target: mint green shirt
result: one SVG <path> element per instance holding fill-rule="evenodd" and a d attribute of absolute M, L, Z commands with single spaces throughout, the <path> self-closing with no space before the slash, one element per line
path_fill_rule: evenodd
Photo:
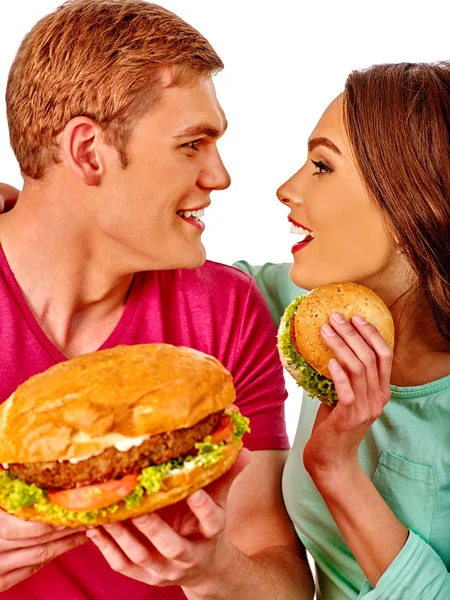
<path fill-rule="evenodd" d="M 310 477 L 304 468 L 302 459 L 304 446 L 310 435 L 319 404 L 305 394 L 295 439 L 283 475 L 283 495 L 287 509 L 300 539 L 315 560 L 318 578 L 317 600 L 345 600 L 349 599 L 384 600 L 450 600 L 450 375 L 422 386 L 408 387 L 391 386 L 391 398 L 381 416 L 373 425 L 361 444 L 359 452 L 360 464 L 397 517 L 409 530 L 408 541 L 373 589 L 367 581 Z M 252 267 L 242 262 L 235 265 L 254 276 L 267 300 L 275 321 L 279 322 L 283 308 L 304 291 L 294 286 L 288 277 L 289 264 Z"/>

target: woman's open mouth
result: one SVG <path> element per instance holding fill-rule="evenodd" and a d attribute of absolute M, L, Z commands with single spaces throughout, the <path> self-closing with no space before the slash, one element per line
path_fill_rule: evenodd
<path fill-rule="evenodd" d="M 206 225 L 200 219 L 200 217 L 203 217 L 205 212 L 204 209 L 199 209 L 195 210 L 191 210 L 183 211 L 184 210 L 177 211 L 177 215 L 184 221 L 195 227 L 201 231 L 204 231 Z"/>
<path fill-rule="evenodd" d="M 300 240 L 293 246 L 291 251 L 294 254 L 308 245 L 315 237 L 315 233 L 308 228 L 298 223 L 289 216 L 289 220 L 291 224 L 291 228 L 290 233 L 300 236 Z"/>

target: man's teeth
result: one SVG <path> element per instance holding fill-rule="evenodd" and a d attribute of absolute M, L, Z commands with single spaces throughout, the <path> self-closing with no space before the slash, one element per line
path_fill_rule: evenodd
<path fill-rule="evenodd" d="M 314 232 L 305 229 L 299 226 L 297 226 L 292 223 L 290 233 L 298 235 L 301 237 L 300 241 L 303 241 L 308 237 L 314 238 L 315 236 Z"/>
<path fill-rule="evenodd" d="M 203 209 L 199 209 L 201 210 L 189 211 L 179 211 L 178 213 L 181 217 L 188 218 L 193 218 L 191 217 L 199 218 L 204 216 L 205 210 Z"/>

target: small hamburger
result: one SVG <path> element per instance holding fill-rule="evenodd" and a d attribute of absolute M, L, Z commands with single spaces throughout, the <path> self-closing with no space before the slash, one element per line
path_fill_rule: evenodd
<path fill-rule="evenodd" d="M 338 400 L 336 392 L 328 370 L 328 363 L 331 358 L 336 358 L 334 354 L 323 341 L 320 334 L 321 327 L 329 322 L 332 312 L 339 312 L 348 320 L 357 315 L 361 316 L 376 328 L 392 349 L 394 345 L 394 324 L 390 311 L 383 301 L 371 290 L 359 284 L 345 282 L 343 283 L 332 283 L 321 286 L 304 295 L 297 298 L 288 306 L 281 320 L 278 332 L 278 349 L 282 364 L 298 383 L 312 398 L 316 397 L 323 402 L 331 406 Z"/>
<path fill-rule="evenodd" d="M 242 416 L 234 405 L 235 393 L 231 375 L 217 359 L 193 349 L 161 343 L 118 347 L 80 356 L 56 365 L 26 381 L 0 407 L 0 508 L 23 519 L 73 527 L 83 524 L 94 525 L 116 522 L 150 512 L 183 499 L 216 479 L 232 466 L 242 446 L 241 438 L 248 429 L 248 419 Z"/>

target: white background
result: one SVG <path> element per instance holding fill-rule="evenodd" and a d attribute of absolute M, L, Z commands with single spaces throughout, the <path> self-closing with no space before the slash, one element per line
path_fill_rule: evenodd
<path fill-rule="evenodd" d="M 218 95 L 230 123 L 228 131 L 220 144 L 222 155 L 233 181 L 231 188 L 214 196 L 206 217 L 207 228 L 204 236 L 209 258 L 226 263 L 244 258 L 253 263 L 289 261 L 294 238 L 290 238 L 286 211 L 276 200 L 275 189 L 303 164 L 305 159 L 307 138 L 327 104 L 342 90 L 346 76 L 352 69 L 366 67 L 378 62 L 431 61 L 450 59 L 450 3 L 445 0 L 378 0 L 278 0 L 271 2 L 260 0 L 160 0 L 160 4 L 175 12 L 193 25 L 208 38 L 225 63 L 225 70 L 215 78 Z M 4 103 L 4 95 L 8 71 L 21 40 L 36 21 L 61 3 L 54 0 L 0 0 L 0 169 L 0 179 L 20 187 L 22 180 L 9 145 Z M 288 380 L 287 424 L 291 441 L 294 434 L 301 400 L 299 390 Z"/>

